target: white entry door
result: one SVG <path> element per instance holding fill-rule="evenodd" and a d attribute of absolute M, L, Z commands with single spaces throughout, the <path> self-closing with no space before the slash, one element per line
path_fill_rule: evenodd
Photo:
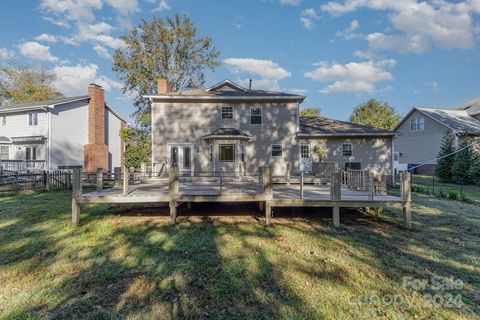
<path fill-rule="evenodd" d="M 300 144 L 300 171 L 309 172 L 313 171 L 312 170 L 312 157 L 311 155 L 310 144 Z"/>
<path fill-rule="evenodd" d="M 168 144 L 167 152 L 168 162 L 169 167 L 177 166 L 179 168 L 179 172 L 183 174 L 189 174 L 192 172 L 193 164 L 192 166 L 194 153 L 193 150 L 193 144 Z"/>

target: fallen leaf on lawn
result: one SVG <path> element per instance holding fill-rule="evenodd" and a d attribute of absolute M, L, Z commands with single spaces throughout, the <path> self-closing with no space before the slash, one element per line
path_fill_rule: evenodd
<path fill-rule="evenodd" d="M 275 241 L 283 241 L 284 239 L 282 235 L 276 235 L 275 237 Z"/>

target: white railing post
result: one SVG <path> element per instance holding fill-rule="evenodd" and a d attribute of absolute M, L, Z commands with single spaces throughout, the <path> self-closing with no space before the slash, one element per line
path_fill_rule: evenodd
<path fill-rule="evenodd" d="M 303 199 L 304 197 L 304 171 L 301 171 L 300 176 L 300 199 Z"/>

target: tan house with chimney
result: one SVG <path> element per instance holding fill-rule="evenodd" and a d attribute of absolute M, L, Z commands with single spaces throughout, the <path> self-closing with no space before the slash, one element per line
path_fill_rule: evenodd
<path fill-rule="evenodd" d="M 61 166 L 82 166 L 85 172 L 94 172 L 97 168 L 112 171 L 114 167 L 120 167 L 122 160 L 122 143 L 119 135 L 120 129 L 127 125 L 127 120 L 105 101 L 105 93 L 103 88 L 95 84 L 91 84 L 88 88 L 88 95 L 61 98 L 45 101 L 8 105 L 1 105 L 0 110 L 0 160 L 5 164 L 22 162 L 24 170 L 54 170 Z"/>
<path fill-rule="evenodd" d="M 394 132 L 359 125 L 325 118 L 303 119 L 299 117 L 300 105 L 306 97 L 300 95 L 246 88 L 228 80 L 223 81 L 208 88 L 176 92 L 171 92 L 166 80 L 160 79 L 157 84 L 158 94 L 146 96 L 151 101 L 152 111 L 152 163 L 165 165 L 169 168 L 176 165 L 182 175 L 218 175 L 221 170 L 228 175 L 256 175 L 260 166 L 272 165 L 274 175 L 285 175 L 287 165 L 290 164 L 292 175 L 301 172 L 313 172 L 315 159 L 314 150 L 316 146 L 323 148 L 326 154 L 323 160 L 337 163 L 340 169 L 368 169 L 379 174 L 391 174 L 393 155 L 392 143 Z"/>

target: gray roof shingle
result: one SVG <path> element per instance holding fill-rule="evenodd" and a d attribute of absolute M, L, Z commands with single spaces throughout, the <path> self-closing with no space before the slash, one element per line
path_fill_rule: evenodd
<path fill-rule="evenodd" d="M 456 131 L 464 131 L 471 134 L 476 134 L 480 133 L 480 121 L 474 118 L 468 114 L 467 110 L 456 110 L 444 109 L 422 108 L 415 108 L 419 111 L 442 123 L 448 127 Z"/>
<path fill-rule="evenodd" d="M 60 104 L 67 103 L 71 101 L 81 100 L 83 99 L 87 99 L 89 98 L 88 94 L 83 96 L 65 97 L 48 100 L 39 101 L 22 103 L 17 104 L 13 104 L 7 107 L 3 105 L 0 109 L 1 110 L 8 109 L 23 108 L 40 106 L 44 106 Z"/>
<path fill-rule="evenodd" d="M 228 128 L 222 127 L 224 128 L 219 128 L 214 130 L 204 137 L 218 137 L 227 136 L 243 138 L 248 138 L 252 137 L 243 131 L 235 128 Z"/>
<path fill-rule="evenodd" d="M 354 123 L 330 119 L 323 117 L 316 117 L 314 118 L 300 118 L 300 134 L 305 135 L 323 135 L 328 136 L 361 135 L 389 135 L 393 136 L 395 134 L 393 131 L 360 125 Z"/>

